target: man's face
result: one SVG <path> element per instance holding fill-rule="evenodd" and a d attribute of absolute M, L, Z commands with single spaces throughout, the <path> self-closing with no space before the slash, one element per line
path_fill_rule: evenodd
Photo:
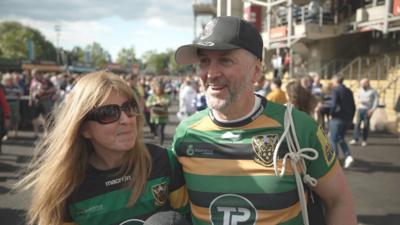
<path fill-rule="evenodd" d="M 369 88 L 369 81 L 365 79 L 364 78 L 361 82 L 361 84 L 362 88 L 367 89 Z"/>
<path fill-rule="evenodd" d="M 210 108 L 218 111 L 222 111 L 231 107 L 235 107 L 239 101 L 244 101 L 249 96 L 253 95 L 253 84 L 258 80 L 260 73 L 261 63 L 256 57 L 246 50 L 240 49 L 235 50 L 221 51 L 201 50 L 199 53 L 200 65 L 200 76 L 204 84 L 207 102 Z"/>

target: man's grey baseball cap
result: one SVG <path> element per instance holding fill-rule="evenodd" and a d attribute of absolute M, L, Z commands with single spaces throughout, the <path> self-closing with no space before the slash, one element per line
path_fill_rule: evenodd
<path fill-rule="evenodd" d="M 199 38 L 196 39 L 193 44 L 190 44 L 179 47 L 175 53 L 175 59 L 178 64 L 193 64 L 198 62 L 198 49 L 217 50 L 229 50 L 242 48 L 254 54 L 258 59 L 262 59 L 263 43 L 261 35 L 255 27 L 250 23 L 237 17 L 228 16 L 226 17 L 218 17 L 207 23 Z"/>

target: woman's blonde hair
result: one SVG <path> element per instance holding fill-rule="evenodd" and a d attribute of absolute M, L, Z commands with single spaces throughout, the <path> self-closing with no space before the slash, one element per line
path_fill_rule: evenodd
<path fill-rule="evenodd" d="M 17 189 L 26 189 L 33 188 L 32 203 L 28 213 L 27 224 L 50 225 L 61 225 L 66 211 L 66 200 L 71 194 L 84 180 L 89 156 L 93 150 L 89 141 L 81 135 L 81 127 L 88 112 L 103 103 L 114 90 L 130 99 L 135 99 L 137 103 L 137 97 L 122 78 L 107 71 L 100 71 L 85 75 L 77 82 L 75 86 L 58 108 L 54 111 L 51 124 L 47 135 L 36 148 L 34 157 L 30 165 L 29 172 L 17 185 Z M 131 173 L 133 179 L 131 186 L 133 191 L 127 205 L 134 205 L 144 188 L 151 170 L 151 158 L 143 141 L 143 116 L 136 116 L 137 124 L 137 136 L 134 148 L 126 154 L 130 155 L 122 162 L 121 173 Z"/>

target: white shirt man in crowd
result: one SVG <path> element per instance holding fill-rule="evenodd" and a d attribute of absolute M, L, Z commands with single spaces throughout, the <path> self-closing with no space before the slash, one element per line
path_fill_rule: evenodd
<path fill-rule="evenodd" d="M 177 115 L 179 119 L 181 121 L 196 112 L 196 108 L 194 103 L 196 99 L 197 93 L 195 89 L 192 84 L 192 82 L 189 77 L 184 82 L 183 86 L 180 91 L 179 96 L 179 110 Z"/>
<path fill-rule="evenodd" d="M 378 100 L 379 100 L 377 92 L 370 85 L 369 80 L 366 78 L 360 81 L 361 88 L 357 91 L 356 96 L 356 101 L 358 106 L 356 124 L 354 129 L 353 138 L 349 143 L 353 145 L 358 143 L 360 137 L 361 129 L 361 123 L 363 123 L 362 137 L 362 141 L 361 146 L 367 146 L 367 141 L 369 129 L 369 122 L 372 115 L 375 110 L 378 106 Z"/>

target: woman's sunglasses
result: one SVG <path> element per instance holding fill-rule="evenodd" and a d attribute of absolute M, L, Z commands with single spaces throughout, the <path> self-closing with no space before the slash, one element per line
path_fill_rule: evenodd
<path fill-rule="evenodd" d="M 119 120 L 121 116 L 122 110 L 129 117 L 131 117 L 136 116 L 140 114 L 138 105 L 137 104 L 135 100 L 128 100 L 121 105 L 113 104 L 108 105 L 100 106 L 92 110 L 86 115 L 85 120 L 89 120 L 96 121 L 102 124 L 107 124 L 115 122 Z"/>

